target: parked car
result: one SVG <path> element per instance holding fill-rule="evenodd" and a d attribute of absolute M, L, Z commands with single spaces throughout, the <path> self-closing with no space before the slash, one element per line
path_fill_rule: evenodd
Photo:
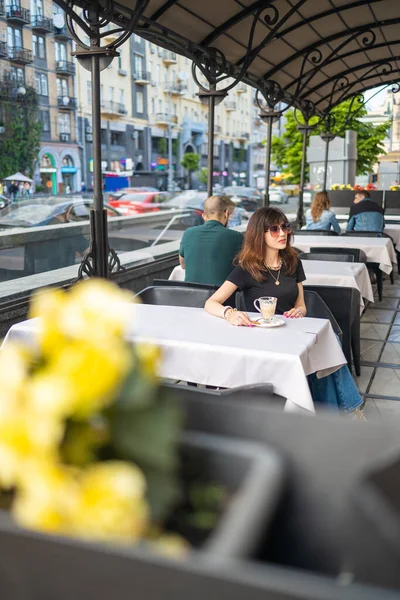
<path fill-rule="evenodd" d="M 262 196 L 259 190 L 255 188 L 238 186 L 230 186 L 224 188 L 222 193 L 233 199 L 239 198 L 240 202 L 239 206 L 243 208 L 249 212 L 253 212 L 262 205 Z"/>
<path fill-rule="evenodd" d="M 151 187 L 147 187 L 143 186 L 144 187 L 131 187 L 123 188 L 117 191 L 109 193 L 109 201 L 119 199 L 124 195 L 134 193 L 141 193 L 152 192 L 156 193 L 160 191 L 155 188 Z"/>
<path fill-rule="evenodd" d="M 164 208 L 166 201 L 170 199 L 170 193 L 157 191 L 155 192 L 151 191 L 149 192 L 144 192 L 126 193 L 117 198 L 110 199 L 109 202 L 110 206 L 116 208 L 124 215 L 132 215 L 158 211 Z"/>
<path fill-rule="evenodd" d="M 288 203 L 288 194 L 284 192 L 281 188 L 270 188 L 269 191 L 269 199 L 271 203 L 286 204 Z"/>
<path fill-rule="evenodd" d="M 90 209 L 93 205 L 93 201 L 80 199 L 74 200 L 72 199 L 68 202 L 54 203 L 54 201 L 47 202 L 43 201 L 39 204 L 34 204 L 28 201 L 10 205 L 2 211 L 0 221 L 0 229 L 20 227 L 28 227 L 43 226 L 63 223 L 89 220 Z M 106 204 L 105 207 L 107 211 L 108 217 L 114 217 L 121 216 L 120 212 L 114 208 Z"/>
<path fill-rule="evenodd" d="M 164 203 L 165 208 L 173 209 L 174 208 L 181 209 L 188 214 L 180 219 L 178 225 L 182 225 L 183 228 L 200 225 L 204 223 L 202 216 L 203 212 L 204 202 L 208 196 L 207 192 L 195 190 L 187 190 Z"/>
<path fill-rule="evenodd" d="M 7 207 L 10 203 L 10 199 L 3 195 L 0 195 L 0 210 L 1 210 Z"/>

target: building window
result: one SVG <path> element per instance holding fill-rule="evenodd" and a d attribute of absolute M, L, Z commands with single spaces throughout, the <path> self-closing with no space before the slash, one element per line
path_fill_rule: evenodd
<path fill-rule="evenodd" d="M 33 16 L 43 16 L 44 13 L 43 8 L 43 0 L 31 0 L 31 12 Z"/>
<path fill-rule="evenodd" d="M 42 133 L 46 132 L 46 133 L 50 132 L 50 114 L 48 110 L 41 110 L 39 114 L 39 118 L 42 126 Z"/>
<path fill-rule="evenodd" d="M 92 103 L 92 84 L 90 80 L 88 80 L 87 83 L 87 101 L 90 106 Z"/>
<path fill-rule="evenodd" d="M 123 106 L 124 104 L 124 91 L 125 90 L 121 89 L 119 91 L 119 104 Z"/>
<path fill-rule="evenodd" d="M 25 82 L 25 73 L 23 68 L 17 67 L 11 67 L 8 73 L 8 77 L 10 81 L 13 81 L 18 83 L 19 84 L 24 84 Z"/>
<path fill-rule="evenodd" d="M 151 100 L 151 115 L 154 116 L 156 111 L 155 110 L 155 100 L 153 97 Z"/>
<path fill-rule="evenodd" d="M 48 96 L 48 84 L 47 75 L 43 73 L 35 73 L 35 85 L 37 94 L 43 96 Z"/>
<path fill-rule="evenodd" d="M 70 134 L 71 130 L 71 124 L 70 117 L 69 113 L 65 112 L 65 113 L 60 112 L 58 116 L 59 132 L 60 134 L 65 133 L 66 133 Z"/>
<path fill-rule="evenodd" d="M 67 61 L 67 49 L 66 45 L 58 42 L 56 42 L 55 45 L 55 58 L 56 62 L 63 62 Z"/>
<path fill-rule="evenodd" d="M 158 112 L 161 113 L 162 113 L 163 105 L 162 106 L 162 101 L 160 98 L 158 101 Z"/>
<path fill-rule="evenodd" d="M 58 98 L 68 97 L 69 96 L 68 89 L 68 82 L 66 79 L 62 78 L 57 78 L 57 94 Z"/>
<path fill-rule="evenodd" d="M 136 105 L 137 113 L 138 113 L 142 114 L 144 111 L 144 102 L 143 93 L 141 92 L 137 92 L 136 97 Z"/>
<path fill-rule="evenodd" d="M 112 103 L 113 103 L 114 99 L 114 87 L 110 86 L 109 89 L 109 102 Z"/>
<path fill-rule="evenodd" d="M 100 86 L 100 103 L 103 108 L 104 105 L 104 87 L 102 83 Z"/>
<path fill-rule="evenodd" d="M 32 35 L 33 53 L 33 54 L 35 58 L 45 59 L 46 58 L 46 54 L 45 39 L 43 36 L 38 36 L 34 34 Z"/>
<path fill-rule="evenodd" d="M 141 76 L 144 71 L 144 61 L 143 56 L 136 54 L 134 56 L 134 62 L 135 74 Z"/>
<path fill-rule="evenodd" d="M 123 146 L 125 142 L 124 137 L 124 133 L 122 132 L 111 131 L 111 145 L 116 145 Z"/>
<path fill-rule="evenodd" d="M 21 49 L 23 47 L 22 36 L 22 30 L 8 26 L 7 29 L 7 36 L 9 52 L 9 57 L 13 59 L 13 48 Z"/>

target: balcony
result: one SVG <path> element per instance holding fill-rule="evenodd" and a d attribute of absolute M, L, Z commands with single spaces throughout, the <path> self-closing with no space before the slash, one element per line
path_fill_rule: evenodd
<path fill-rule="evenodd" d="M 58 103 L 58 107 L 61 109 L 69 110 L 73 110 L 77 108 L 77 102 L 76 98 L 74 98 L 67 96 L 61 96 L 63 97 L 58 97 L 57 101 Z"/>
<path fill-rule="evenodd" d="M 244 141 L 249 140 L 249 133 L 245 132 L 237 132 L 234 134 L 234 138 L 238 139 L 236 140 Z"/>
<path fill-rule="evenodd" d="M 165 83 L 164 86 L 164 92 L 169 93 L 172 95 L 183 95 L 187 89 L 187 86 L 184 84 L 175 82 L 171 82 L 169 83 Z"/>
<path fill-rule="evenodd" d="M 21 25 L 29 25 L 31 21 L 30 16 L 30 10 L 23 8 L 16 4 L 6 7 L 6 17 L 9 22 Z"/>
<path fill-rule="evenodd" d="M 41 15 L 36 15 L 32 17 L 32 23 L 31 21 L 32 30 L 34 30 L 41 33 L 50 33 L 53 31 L 53 27 L 52 20 L 49 18 L 45 17 Z"/>
<path fill-rule="evenodd" d="M 60 61 L 56 61 L 55 68 L 56 72 L 59 73 L 63 74 L 74 75 L 76 70 L 75 64 L 69 61 L 66 61 L 62 60 Z"/>
<path fill-rule="evenodd" d="M 132 76 L 136 84 L 141 85 L 148 85 L 150 82 L 150 73 L 145 71 L 141 71 L 141 72 L 136 73 Z"/>
<path fill-rule="evenodd" d="M 166 113 L 157 113 L 156 117 L 155 118 L 155 123 L 159 125 L 162 125 L 177 124 L 178 121 L 178 117 L 174 115 L 170 115 Z"/>
<path fill-rule="evenodd" d="M 226 111 L 235 111 L 236 109 L 236 102 L 234 101 L 226 101 L 224 104 Z"/>
<path fill-rule="evenodd" d="M 236 88 L 236 90 L 237 94 L 241 94 L 246 92 L 246 86 L 243 84 L 239 84 Z"/>
<path fill-rule="evenodd" d="M 33 62 L 33 55 L 31 50 L 16 46 L 12 46 L 14 47 L 9 47 L 9 59 L 14 62 L 20 64 L 25 65 Z"/>
<path fill-rule="evenodd" d="M 120 68 L 119 70 L 118 68 L 118 73 L 121 77 L 122 76 L 126 77 L 128 74 L 128 72 L 124 69 Z"/>
<path fill-rule="evenodd" d="M 177 58 L 176 53 L 165 50 L 164 50 L 162 58 L 165 65 L 173 65 L 177 64 Z"/>
<path fill-rule="evenodd" d="M 222 130 L 222 127 L 218 125 L 215 125 L 214 128 L 214 134 L 221 134 Z"/>
<path fill-rule="evenodd" d="M 0 42 L 0 58 L 4 58 L 8 57 L 8 50 L 6 42 Z"/>
<path fill-rule="evenodd" d="M 5 7 L 4 0 L 0 0 L 0 17 L 3 17 L 5 14 Z"/>
<path fill-rule="evenodd" d="M 129 113 L 128 112 L 124 104 L 119 103 L 110 101 L 108 102 L 103 102 L 101 108 L 101 113 L 107 115 L 126 115 Z"/>
<path fill-rule="evenodd" d="M 60 133 L 60 142 L 70 142 L 71 140 L 71 134 L 69 133 Z"/>
<path fill-rule="evenodd" d="M 55 26 L 53 21 L 53 31 L 54 37 L 60 40 L 68 40 L 72 37 L 71 36 L 68 29 L 64 24 L 64 26 L 60 28 Z"/>

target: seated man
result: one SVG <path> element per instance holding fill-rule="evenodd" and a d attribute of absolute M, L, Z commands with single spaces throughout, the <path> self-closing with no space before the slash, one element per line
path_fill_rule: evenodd
<path fill-rule="evenodd" d="M 203 217 L 205 224 L 187 229 L 182 237 L 179 254 L 180 265 L 185 271 L 185 281 L 221 286 L 233 268 L 233 260 L 241 249 L 243 238 L 242 234 L 227 227 L 231 208 L 233 204 L 229 198 L 222 196 L 212 196 L 205 200 Z"/>
<path fill-rule="evenodd" d="M 371 231 L 382 232 L 385 226 L 384 213 L 383 208 L 370 199 L 369 191 L 361 190 L 356 192 L 353 204 L 350 210 L 349 219 L 347 226 L 346 231 Z"/>

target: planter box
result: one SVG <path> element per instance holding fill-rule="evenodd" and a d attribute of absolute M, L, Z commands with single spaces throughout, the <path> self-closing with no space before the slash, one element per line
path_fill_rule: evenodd
<path fill-rule="evenodd" d="M 346 210 L 350 208 L 353 203 L 356 191 L 348 190 L 329 190 L 328 193 L 332 208 L 336 209 L 336 212 L 341 209 Z M 371 199 L 375 202 L 380 206 L 383 206 L 383 191 L 375 190 L 369 191 Z"/>
<path fill-rule="evenodd" d="M 385 191 L 385 215 L 400 215 L 400 191 Z"/>
<path fill-rule="evenodd" d="M 85 600 L 93 596 L 110 600 L 124 599 L 136 596 L 150 600 L 149 596 L 143 596 L 142 590 L 154 583 L 147 577 L 158 579 L 153 565 L 169 563 L 162 558 L 138 547 L 112 547 L 66 538 L 46 535 L 18 528 L 4 511 L 0 516 L 0 588 L 3 599 L 14 600 L 24 598 L 68 600 Z M 254 443 L 190 432 L 184 435 L 183 452 L 185 459 L 193 462 L 196 472 L 200 472 L 205 479 L 223 486 L 232 496 L 216 527 L 199 551 L 190 553 L 188 561 L 214 567 L 233 558 L 252 556 L 257 552 L 275 513 L 282 489 L 283 481 L 282 462 L 273 451 Z M 154 597 L 165 598 L 166 589 L 159 589 L 160 595 Z M 176 565 L 185 567 L 186 561 L 174 561 Z M 141 564 L 139 580 L 133 573 L 137 570 Z M 138 581 L 143 579 L 143 589 Z"/>

